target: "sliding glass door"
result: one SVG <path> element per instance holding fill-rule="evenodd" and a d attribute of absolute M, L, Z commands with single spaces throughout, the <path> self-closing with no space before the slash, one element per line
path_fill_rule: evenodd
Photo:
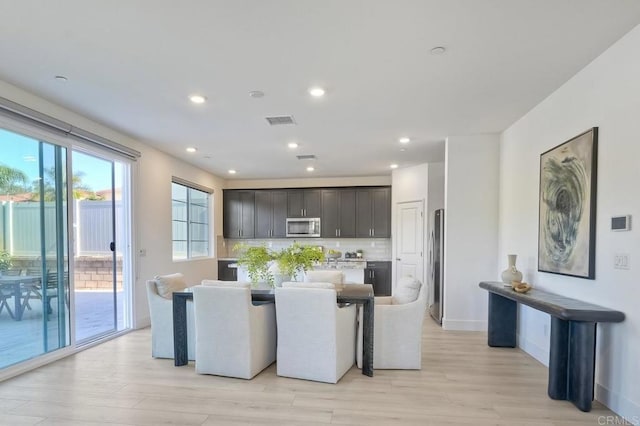
<path fill-rule="evenodd" d="M 131 287 L 130 164 L 98 149 L 90 151 L 84 146 L 58 144 L 26 136 L 0 128 L 0 370 L 10 366 L 68 346 L 81 346 L 129 328 L 131 323 Z"/>
<path fill-rule="evenodd" d="M 74 260 L 75 340 L 80 344 L 92 341 L 129 327 L 128 282 L 125 278 L 126 253 L 129 246 L 126 229 L 126 204 L 123 198 L 123 184 L 128 181 L 126 165 L 116 161 L 99 157 L 78 151 L 73 151 L 74 233 L 75 237 Z"/>
<path fill-rule="evenodd" d="M 67 189 L 67 148 L 45 142 L 0 129 L 0 151 L 2 155 L 0 162 L 0 369 L 66 346 L 70 345 L 69 270 L 67 227 L 68 220 Z"/>

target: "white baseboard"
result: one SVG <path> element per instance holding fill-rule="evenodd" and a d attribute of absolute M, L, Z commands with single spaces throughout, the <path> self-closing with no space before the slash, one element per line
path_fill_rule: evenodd
<path fill-rule="evenodd" d="M 442 327 L 446 330 L 471 331 L 487 331 L 487 320 L 452 320 L 443 318 Z"/>
<path fill-rule="evenodd" d="M 517 338 L 517 346 L 522 350 L 540 362 L 544 365 L 548 367 L 549 361 L 549 349 L 544 348 L 530 340 L 522 338 L 518 333 Z"/>
<path fill-rule="evenodd" d="M 628 399 L 616 392 L 596 383 L 595 388 L 595 398 L 609 408 L 615 413 L 626 420 L 626 423 L 615 423 L 618 424 L 628 424 L 636 426 L 640 425 L 640 405 Z"/>

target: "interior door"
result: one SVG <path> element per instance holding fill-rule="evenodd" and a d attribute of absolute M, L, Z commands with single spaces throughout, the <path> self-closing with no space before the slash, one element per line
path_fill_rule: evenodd
<path fill-rule="evenodd" d="M 424 212 L 423 201 L 397 203 L 396 263 L 396 283 L 402 276 L 411 276 L 420 280 L 425 284 L 424 273 Z"/>

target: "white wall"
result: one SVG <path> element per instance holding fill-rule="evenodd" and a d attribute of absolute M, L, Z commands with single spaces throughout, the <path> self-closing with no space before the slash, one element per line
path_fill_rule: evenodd
<path fill-rule="evenodd" d="M 134 327 L 142 327 L 149 324 L 149 317 L 145 286 L 145 281 L 155 275 L 182 271 L 189 283 L 195 283 L 204 278 L 217 278 L 217 261 L 213 258 L 198 261 L 172 262 L 171 229 L 171 177 L 175 176 L 214 189 L 214 201 L 213 222 L 215 235 L 222 234 L 222 189 L 224 180 L 148 146 L 132 138 L 4 82 L 0 81 L 0 96 L 18 103 L 139 151 L 143 154 L 132 169 L 135 181 L 133 206 L 134 210 L 133 242 L 137 249 L 146 249 L 146 256 L 134 259 L 134 269 L 136 273 L 134 285 Z M 211 243 L 215 248 L 215 237 Z"/>
<path fill-rule="evenodd" d="M 625 312 L 626 319 L 624 323 L 598 326 L 596 398 L 627 419 L 640 419 L 640 325 L 638 268 L 640 256 L 640 235 L 638 226 L 630 232 L 611 232 L 610 216 L 628 214 L 640 219 L 640 79 L 640 27 L 637 27 L 521 119 L 504 132 L 501 144 L 500 227 L 499 253 L 502 267 L 506 264 L 505 256 L 509 251 L 519 254 L 519 266 L 528 281 L 540 288 Z M 587 280 L 537 272 L 538 189 L 539 154 L 594 126 L 599 127 L 596 245 L 596 280 Z M 520 312 L 519 341 L 522 348 L 544 362 L 548 362 L 548 316 L 523 306 Z M 613 253 L 629 253 L 631 258 L 631 270 L 613 270 Z"/>
<path fill-rule="evenodd" d="M 397 204 L 405 202 L 420 201 L 424 203 L 423 208 L 426 215 L 427 209 L 429 164 L 425 163 L 420 165 L 394 170 L 392 173 L 392 197 L 391 195 L 392 209 L 391 227 L 392 233 L 392 288 L 395 289 L 396 279 L 396 246 Z M 423 253 L 426 253 L 426 245 L 428 241 L 427 224 L 424 219 L 423 230 Z M 427 258 L 425 254 L 423 257 L 423 274 L 420 278 L 421 282 L 426 283 L 427 263 Z"/>
<path fill-rule="evenodd" d="M 445 156 L 445 245 L 444 268 L 444 307 L 443 328 L 461 330 L 485 330 L 487 323 L 487 293 L 478 286 L 480 281 L 497 279 L 498 218 L 499 136 L 494 134 L 471 136 L 454 136 L 447 138 Z"/>

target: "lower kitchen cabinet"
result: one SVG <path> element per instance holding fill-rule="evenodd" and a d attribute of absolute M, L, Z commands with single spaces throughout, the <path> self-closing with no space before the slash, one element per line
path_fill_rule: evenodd
<path fill-rule="evenodd" d="M 238 263 L 235 261 L 228 261 L 218 260 L 218 280 L 225 281 L 237 281 L 237 267 L 230 267 L 229 265 Z"/>
<path fill-rule="evenodd" d="M 367 266 L 364 272 L 364 283 L 373 285 L 375 296 L 391 296 L 391 261 L 376 261 L 374 262 L 367 262 Z"/>

